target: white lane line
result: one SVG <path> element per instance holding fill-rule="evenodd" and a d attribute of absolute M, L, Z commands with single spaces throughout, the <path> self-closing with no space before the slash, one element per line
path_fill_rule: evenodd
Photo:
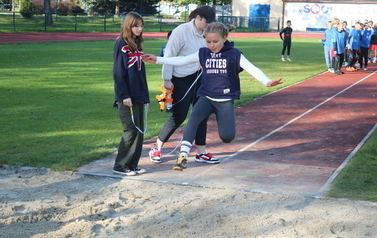
<path fill-rule="evenodd" d="M 305 112 L 276 129 L 267 134 L 263 136 L 257 140 L 241 149 L 228 157 L 224 160 L 227 160 L 231 158 L 248 149 L 258 143 L 262 141 L 279 131 L 296 121 L 309 113 L 313 111 L 324 104 L 333 99 L 341 94 L 346 91 L 363 81 L 370 77 L 377 72 L 377 71 L 375 71 L 351 85 L 337 93 L 331 97 L 322 102 Z"/>
<path fill-rule="evenodd" d="M 221 160 L 221 162 L 224 162 L 236 156 L 242 152 L 245 151 L 260 142 L 264 140 L 272 135 L 288 126 L 299 119 L 318 108 L 319 107 L 346 91 L 358 84 L 367 79 L 376 73 L 377 71 L 375 71 L 356 82 L 337 93 L 331 97 L 322 102 L 305 112 L 293 119 L 281 126 L 267 134 L 263 136 L 257 140 L 244 147 L 231 155 Z M 195 176 L 194 175 L 195 178 L 207 173 L 208 172 L 214 169 L 217 166 L 212 166 L 205 170 L 203 171 Z"/>

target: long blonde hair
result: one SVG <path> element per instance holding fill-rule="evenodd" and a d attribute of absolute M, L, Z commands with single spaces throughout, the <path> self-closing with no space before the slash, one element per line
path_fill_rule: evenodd
<path fill-rule="evenodd" d="M 119 38 L 124 40 L 124 41 L 128 43 L 129 46 L 131 51 L 138 51 L 136 50 L 142 51 L 142 45 L 141 45 L 144 41 L 142 34 L 142 33 L 138 36 L 134 35 L 132 31 L 132 27 L 137 26 L 141 23 L 144 27 L 144 21 L 142 17 L 142 16 L 135 12 L 129 12 L 126 16 L 123 22 Z"/>

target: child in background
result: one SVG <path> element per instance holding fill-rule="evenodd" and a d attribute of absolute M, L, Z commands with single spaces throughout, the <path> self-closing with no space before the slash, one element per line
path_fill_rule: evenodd
<path fill-rule="evenodd" d="M 333 32 L 333 36 L 332 40 L 334 52 L 335 56 L 334 65 L 335 74 L 339 75 L 343 73 L 341 70 L 342 65 L 344 60 L 344 55 L 345 47 L 347 39 L 346 33 L 343 28 L 343 24 L 338 24 L 336 32 Z"/>
<path fill-rule="evenodd" d="M 165 44 L 162 48 L 159 56 L 161 57 L 165 57 L 164 56 L 166 46 Z M 169 31 L 167 35 L 167 39 L 168 41 L 170 36 L 172 32 L 172 31 Z"/>
<path fill-rule="evenodd" d="M 291 22 L 289 19 L 286 23 L 287 26 L 281 31 L 280 30 L 279 35 L 281 39 L 283 42 L 283 46 L 281 58 L 281 61 L 285 61 L 284 57 L 286 48 L 287 50 L 287 60 L 290 61 L 291 61 L 290 57 L 291 41 L 291 36 L 293 31 L 291 27 Z"/>
<path fill-rule="evenodd" d="M 332 36 L 333 38 L 335 34 L 338 30 L 338 25 L 341 24 L 340 20 L 338 18 L 334 18 L 332 21 Z M 336 58 L 335 54 L 333 54 L 333 48 L 332 51 L 331 55 L 330 53 L 332 62 L 333 69 L 335 66 L 336 61 Z M 334 68 L 334 73 L 335 73 L 335 69 Z M 331 42 L 333 42 L 332 40 Z"/>
<path fill-rule="evenodd" d="M 329 21 L 327 23 L 327 28 L 324 33 L 323 37 L 321 40 L 321 41 L 324 46 L 324 50 L 325 62 L 329 72 L 335 73 L 334 72 L 334 70 L 332 66 L 332 61 L 330 51 L 332 48 L 332 37 L 333 33 L 332 28 L 332 23 L 333 22 Z"/>
<path fill-rule="evenodd" d="M 347 43 L 345 49 L 344 53 L 345 65 L 346 66 L 348 66 L 349 53 L 349 49 Z M 343 21 L 343 30 L 346 32 L 347 40 L 350 32 L 350 28 L 348 28 L 348 25 L 347 21 Z"/>
<path fill-rule="evenodd" d="M 373 31 L 373 21 L 371 20 L 369 21 L 368 22 L 368 26 L 367 26 L 369 30 Z"/>
<path fill-rule="evenodd" d="M 124 133 L 119 144 L 118 151 L 113 168 L 113 172 L 117 174 L 130 176 L 145 173 L 145 169 L 138 168 L 138 164 L 141 156 L 143 142 L 144 116 L 145 104 L 149 103 L 149 96 L 144 63 L 141 58 L 143 53 L 141 44 L 144 40 L 142 35 L 144 23 L 143 19 L 137 12 L 129 12 L 126 16 L 122 25 L 121 32 L 115 44 L 113 57 L 114 61 L 113 69 L 114 87 L 116 99 L 118 103 L 118 112 L 123 128 Z"/>
<path fill-rule="evenodd" d="M 371 52 L 375 51 L 374 52 L 374 54 L 372 53 L 370 57 L 371 57 L 372 60 L 370 60 L 374 63 L 377 63 L 377 24 L 375 24 L 373 28 L 373 32 L 371 36 L 370 47 Z"/>
<path fill-rule="evenodd" d="M 267 87 L 275 86 L 282 83 L 280 79 L 272 81 L 259 69 L 252 64 L 242 55 L 241 51 L 235 48 L 233 42 L 227 41 L 228 31 L 224 25 L 220 23 L 215 22 L 208 25 L 203 32 L 205 38 L 207 47 L 200 48 L 198 52 L 184 57 L 157 57 L 153 55 L 143 55 L 143 61 L 151 63 L 177 65 L 185 65 L 199 62 L 203 70 L 202 82 L 198 91 L 197 96 L 199 97 L 198 101 L 194 106 L 187 125 L 185 128 L 183 138 L 181 144 L 181 149 L 176 162 L 172 169 L 181 171 L 187 167 L 187 158 L 196 134 L 197 128 L 202 120 L 209 117 L 210 114 L 215 113 L 218 126 L 219 135 L 224 143 L 229 143 L 234 139 L 236 131 L 234 104 L 234 100 L 240 99 L 240 83 L 239 74 L 242 68 Z"/>
<path fill-rule="evenodd" d="M 351 31 L 348 38 L 349 40 L 349 49 L 350 54 L 348 60 L 348 67 L 345 69 L 348 71 L 357 71 L 355 64 L 357 61 L 357 51 L 361 50 L 360 49 L 361 29 L 361 23 L 359 22 L 357 22 L 354 29 L 351 29 Z"/>
<path fill-rule="evenodd" d="M 369 28 L 367 24 L 363 26 L 363 30 L 361 30 L 360 50 L 359 57 L 359 63 L 360 69 L 368 70 L 368 50 L 369 52 L 371 38 L 372 32 Z M 363 66 L 364 63 L 364 68 Z"/>

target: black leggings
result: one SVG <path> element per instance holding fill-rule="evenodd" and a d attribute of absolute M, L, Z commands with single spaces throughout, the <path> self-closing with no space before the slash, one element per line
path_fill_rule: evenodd
<path fill-rule="evenodd" d="M 290 52 L 291 46 L 288 46 L 284 45 L 282 51 L 282 55 L 284 55 L 286 48 L 287 50 L 287 55 L 290 56 Z"/>
<path fill-rule="evenodd" d="M 348 66 L 351 67 L 353 67 L 357 61 L 357 56 L 356 51 L 358 50 L 349 50 Z"/>
<path fill-rule="evenodd" d="M 197 101 L 196 95 L 198 88 L 201 84 L 201 78 L 199 78 L 194 86 L 188 91 L 189 88 L 193 83 L 199 74 L 199 71 L 195 73 L 182 78 L 178 78 L 173 76 L 172 81 L 174 87 L 172 95 L 173 101 L 172 115 L 168 118 L 159 134 L 158 138 L 163 142 L 167 142 L 168 140 L 175 131 L 185 120 L 188 114 L 191 105 L 195 105 Z M 196 133 L 195 142 L 196 145 L 202 146 L 206 145 L 207 122 L 208 118 L 206 118 L 202 121 L 201 121 L 195 132 Z M 188 92 L 185 98 L 186 91 Z M 181 100 L 184 96 L 184 98 L 181 102 Z"/>
<path fill-rule="evenodd" d="M 358 61 L 360 65 L 360 68 L 364 67 L 363 66 L 363 61 L 366 69 L 368 65 L 368 54 L 369 48 L 365 47 L 360 47 L 361 53 L 357 54 L 359 55 L 359 61 Z"/>
<path fill-rule="evenodd" d="M 344 58 L 344 53 L 342 54 L 336 54 L 336 57 L 333 57 L 333 63 L 334 69 L 335 71 L 340 70 L 341 70 L 342 64 L 343 66 Z"/>
<path fill-rule="evenodd" d="M 198 126 L 203 119 L 207 119 L 212 113 L 215 113 L 217 122 L 218 129 L 218 133 L 221 139 L 225 143 L 230 143 L 235 137 L 236 131 L 235 118 L 234 101 L 232 100 L 227 101 L 223 102 L 218 102 L 211 100 L 204 96 L 201 96 L 198 101 L 195 105 L 193 109 L 188 122 L 185 128 L 183 137 L 183 141 L 187 141 L 191 143 L 194 140 Z"/>

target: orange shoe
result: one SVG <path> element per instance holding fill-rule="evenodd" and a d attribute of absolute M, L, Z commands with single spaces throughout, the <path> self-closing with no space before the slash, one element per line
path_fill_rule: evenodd
<path fill-rule="evenodd" d="M 358 70 L 357 69 L 353 67 L 348 67 L 347 66 L 346 71 L 354 72 Z"/>

